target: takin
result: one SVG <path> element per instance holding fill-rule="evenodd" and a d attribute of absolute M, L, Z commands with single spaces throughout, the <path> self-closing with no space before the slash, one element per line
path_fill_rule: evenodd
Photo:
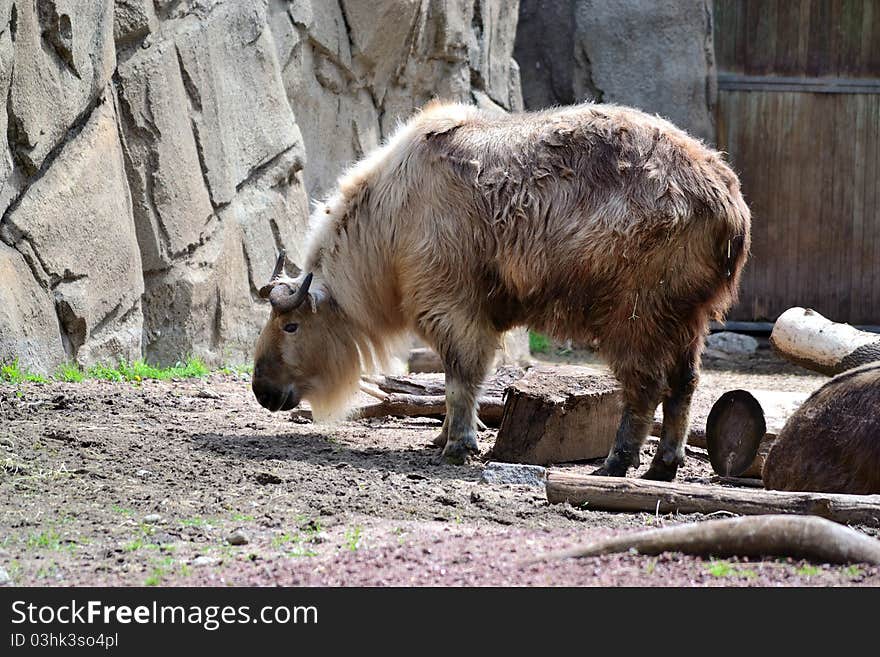
<path fill-rule="evenodd" d="M 561 339 L 594 340 L 625 391 L 623 413 L 613 446 L 598 474 L 621 476 L 637 464 L 658 403 L 664 405 L 661 440 L 646 478 L 672 480 L 683 461 L 690 401 L 698 379 L 701 353 L 710 318 L 720 318 L 733 302 L 749 249 L 750 215 L 737 178 L 719 154 L 666 121 L 631 108 L 587 103 L 539 112 L 498 115 L 471 106 L 433 101 L 339 179 L 336 189 L 312 214 L 302 270 L 293 277 L 283 273 L 283 254 L 270 281 L 259 293 L 271 302 L 272 312 L 257 342 L 252 387 L 258 401 L 271 411 L 288 410 L 307 398 L 317 417 L 340 415 L 356 391 L 362 374 L 384 364 L 401 336 L 412 330 L 440 354 L 445 368 L 447 414 L 437 441 L 446 462 L 461 463 L 476 450 L 476 400 L 502 332 L 521 325 Z"/>

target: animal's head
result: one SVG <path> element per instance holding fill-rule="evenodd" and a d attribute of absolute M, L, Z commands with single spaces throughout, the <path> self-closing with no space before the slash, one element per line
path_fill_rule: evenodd
<path fill-rule="evenodd" d="M 360 370 L 358 351 L 349 334 L 350 329 L 327 291 L 311 272 L 290 279 L 284 272 L 285 257 L 283 251 L 279 256 L 270 282 L 260 290 L 260 296 L 271 303 L 271 313 L 256 343 L 252 389 L 260 404 L 271 411 L 290 410 L 299 404 L 302 399 L 308 399 L 317 417 L 336 415 L 358 385 Z"/>

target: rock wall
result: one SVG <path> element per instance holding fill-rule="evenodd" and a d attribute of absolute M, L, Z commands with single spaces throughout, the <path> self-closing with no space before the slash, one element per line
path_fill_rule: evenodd
<path fill-rule="evenodd" d="M 710 143 L 715 141 L 714 116 L 716 89 L 711 0 L 534 0 L 521 0 L 515 55 L 521 68 L 523 95 L 526 107 L 532 109 L 587 100 L 631 105 L 662 116 Z"/>
<path fill-rule="evenodd" d="M 502 0 L 53 0 L 0 0 L 0 96 L 7 103 L 0 119 L 0 245 L 0 362 L 17 358 L 33 371 L 52 372 L 63 360 L 89 364 L 142 357 L 164 364 L 192 354 L 212 363 L 246 361 L 267 312 L 255 294 L 272 267 L 277 249 L 285 248 L 294 262 L 299 260 L 310 198 L 325 193 L 342 169 L 378 143 L 402 119 L 435 95 L 508 110 L 522 107 L 518 68 L 511 57 L 519 3 Z"/>

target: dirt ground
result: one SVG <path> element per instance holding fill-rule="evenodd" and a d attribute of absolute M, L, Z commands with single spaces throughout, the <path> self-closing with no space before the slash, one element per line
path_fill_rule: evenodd
<path fill-rule="evenodd" d="M 733 586 L 880 585 L 880 568 L 861 565 L 843 567 L 781 559 L 712 561 L 672 553 L 653 558 L 632 554 L 527 565 L 535 555 L 615 533 L 697 520 L 702 516 L 609 513 L 548 504 L 542 488 L 481 484 L 481 461 L 458 467 L 438 464 L 438 450 L 429 446 L 441 423 L 431 419 L 381 419 L 352 421 L 330 428 L 292 421 L 287 413 L 271 414 L 255 403 L 246 375 L 213 375 L 205 379 L 167 382 L 0 385 L 0 566 L 14 585 L 517 585 Z M 810 391 L 827 379 L 779 362 L 765 347 L 745 363 L 707 362 L 697 401 L 707 405 L 723 391 L 738 387 Z M 711 472 L 706 456 L 692 448 L 679 480 L 708 482 Z M 493 429 L 479 435 L 483 454 L 493 445 Z M 583 352 L 550 358 L 572 362 L 583 359 Z M 647 445 L 642 458 L 645 470 L 653 448 Z M 587 470 L 596 464 L 565 466 Z"/>

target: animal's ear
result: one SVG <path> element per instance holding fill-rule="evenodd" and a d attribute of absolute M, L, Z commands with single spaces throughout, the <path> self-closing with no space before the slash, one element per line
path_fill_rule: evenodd
<path fill-rule="evenodd" d="M 330 297 L 326 290 L 321 286 L 314 286 L 310 291 L 308 297 L 309 303 L 313 313 L 318 312 L 319 308 L 329 302 L 330 302 Z"/>

